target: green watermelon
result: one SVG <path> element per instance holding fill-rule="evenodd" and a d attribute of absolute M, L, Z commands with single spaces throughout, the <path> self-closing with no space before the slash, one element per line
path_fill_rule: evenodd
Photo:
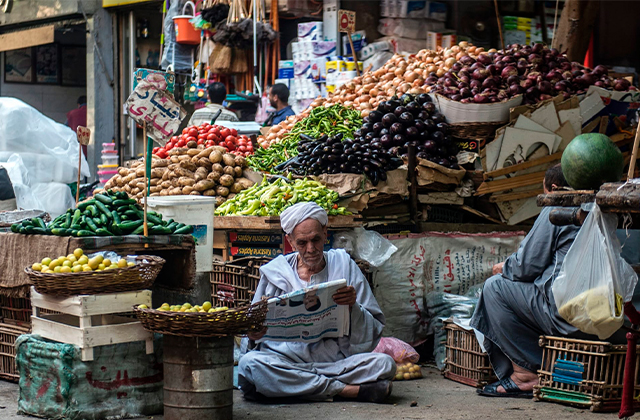
<path fill-rule="evenodd" d="M 572 140 L 564 151 L 561 160 L 562 171 L 569 185 L 576 190 L 592 190 L 597 189 L 605 182 L 620 182 L 624 167 L 624 160 L 621 152 L 608 136 L 597 133 L 587 133 L 579 135 Z"/>

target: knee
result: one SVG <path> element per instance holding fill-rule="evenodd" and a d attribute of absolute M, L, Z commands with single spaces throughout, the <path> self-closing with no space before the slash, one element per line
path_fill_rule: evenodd
<path fill-rule="evenodd" d="M 507 281 L 499 274 L 498 274 L 491 277 L 485 281 L 482 291 L 482 296 L 486 299 L 490 299 L 496 297 L 499 293 L 501 283 Z"/>
<path fill-rule="evenodd" d="M 387 354 L 381 353 L 372 353 L 372 355 L 375 355 L 375 365 L 379 367 L 380 370 L 379 379 L 390 379 L 394 378 L 397 369 L 397 365 L 393 358 Z"/>
<path fill-rule="evenodd" d="M 238 373 L 246 378 L 251 377 L 251 372 L 253 368 L 259 367 L 262 363 L 262 356 L 259 351 L 250 351 L 241 357 L 238 363 Z"/>

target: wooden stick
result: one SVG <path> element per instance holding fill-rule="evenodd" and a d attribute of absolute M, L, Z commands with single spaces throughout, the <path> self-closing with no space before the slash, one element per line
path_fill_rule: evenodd
<path fill-rule="evenodd" d="M 144 176 L 144 197 L 143 216 L 144 236 L 148 238 L 148 232 L 147 213 L 148 209 L 147 204 L 147 200 L 148 180 L 146 167 L 147 159 L 147 123 L 146 120 L 143 124 L 143 138 L 144 160 L 145 167 Z M 148 248 L 148 243 L 145 243 L 145 248 Z"/>
<path fill-rule="evenodd" d="M 495 178 L 501 176 L 540 165 L 552 162 L 556 160 L 560 160 L 562 156 L 562 152 L 558 152 L 551 155 L 545 156 L 541 158 L 529 161 L 522 162 L 522 163 L 510 166 L 493 171 L 488 171 L 483 174 L 483 178 L 486 180 L 491 178 Z"/>
<path fill-rule="evenodd" d="M 543 189 L 533 189 L 535 190 L 520 192 L 516 192 L 497 195 L 492 195 L 489 199 L 490 202 L 495 203 L 500 202 L 511 201 L 526 198 L 534 197 L 544 192 Z"/>
<path fill-rule="evenodd" d="M 76 206 L 79 202 L 80 181 L 81 179 L 81 164 L 82 160 L 81 160 L 83 152 L 82 147 L 82 145 L 79 141 L 79 149 L 78 170 L 77 182 L 76 201 Z"/>
<path fill-rule="evenodd" d="M 544 179 L 545 171 L 538 172 L 505 179 L 496 180 L 494 181 L 484 182 L 479 186 L 475 195 L 480 195 L 502 191 L 530 185 L 534 185 L 538 183 L 542 183 Z"/>
<path fill-rule="evenodd" d="M 357 58 L 354 46 L 351 35 L 351 32 L 349 32 L 347 33 L 350 46 L 355 64 L 357 75 L 358 76 L 360 76 L 360 72 Z"/>
<path fill-rule="evenodd" d="M 498 26 L 502 49 L 505 50 L 505 46 L 500 18 L 499 10 L 498 5 L 498 1 L 494 0 L 495 9 L 497 22 Z"/>
<path fill-rule="evenodd" d="M 629 168 L 627 176 L 627 179 L 633 179 L 633 177 L 635 169 L 636 161 L 638 157 L 638 150 L 640 143 L 640 125 L 636 130 L 635 140 L 634 141 L 631 160 L 629 164 Z"/>

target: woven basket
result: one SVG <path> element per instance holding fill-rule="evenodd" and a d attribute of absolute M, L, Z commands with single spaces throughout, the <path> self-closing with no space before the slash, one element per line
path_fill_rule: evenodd
<path fill-rule="evenodd" d="M 248 257 L 235 260 L 231 262 L 222 262 L 214 261 L 212 271 L 211 281 L 212 287 L 212 302 L 215 306 L 242 307 L 250 304 L 260 279 L 260 274 L 259 270 L 262 265 L 268 263 L 272 259 L 265 257 Z"/>
<path fill-rule="evenodd" d="M 493 140 L 497 129 L 508 123 L 506 122 L 499 122 L 497 123 L 459 123 L 449 124 L 450 134 L 454 137 L 462 139 L 487 140 Z"/>
<path fill-rule="evenodd" d="M 252 305 L 239 308 L 234 308 L 213 313 L 199 313 L 163 311 L 152 309 L 141 309 L 136 305 L 133 309 L 138 319 L 146 330 L 156 333 L 190 337 L 205 337 L 235 335 L 241 335 L 253 330 L 260 330 L 268 312 L 267 299 L 263 300 Z"/>
<path fill-rule="evenodd" d="M 136 266 L 95 272 L 63 273 L 43 273 L 35 271 L 28 266 L 25 270 L 38 293 L 59 296 L 85 295 L 105 293 L 112 293 L 141 290 L 148 288 L 152 285 L 163 266 L 165 260 L 157 256 L 141 255 L 136 257 Z"/>

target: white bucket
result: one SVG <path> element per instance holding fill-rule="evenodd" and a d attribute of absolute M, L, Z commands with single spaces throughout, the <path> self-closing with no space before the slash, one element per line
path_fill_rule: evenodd
<path fill-rule="evenodd" d="M 215 206 L 215 198 L 211 197 L 195 196 L 163 196 L 161 197 L 148 197 L 148 205 L 149 209 L 163 215 L 164 219 L 171 218 L 178 222 L 192 225 L 194 229 L 193 235 L 197 242 L 196 249 L 196 272 L 208 272 L 212 270 L 213 258 L 213 222 Z"/>

